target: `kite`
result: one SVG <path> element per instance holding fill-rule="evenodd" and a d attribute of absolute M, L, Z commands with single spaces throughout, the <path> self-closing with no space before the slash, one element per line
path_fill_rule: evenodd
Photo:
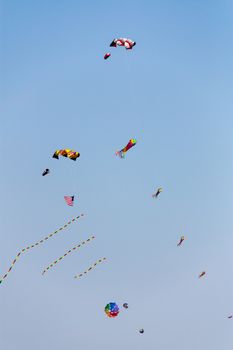
<path fill-rule="evenodd" d="M 27 247 L 22 249 L 16 256 L 12 263 L 7 272 L 0 280 L 0 285 L 3 281 L 8 275 L 19 258 L 24 252 L 29 250 L 43 243 L 50 238 L 59 232 L 64 229 L 69 225 L 80 218 L 84 216 L 84 214 L 81 214 L 81 215 L 74 218 L 68 222 L 63 226 L 58 229 L 39 241 Z"/>
<path fill-rule="evenodd" d="M 112 55 L 110 53 L 106 53 L 104 56 L 105 61 L 107 59 Z"/>
<path fill-rule="evenodd" d="M 117 304 L 115 302 L 111 302 L 107 304 L 105 308 L 105 312 L 108 317 L 113 318 L 117 316 L 118 316 L 119 312 L 119 308 Z"/>
<path fill-rule="evenodd" d="M 45 169 L 45 170 L 42 174 L 42 176 L 44 176 L 50 173 L 50 170 L 49 169 Z"/>
<path fill-rule="evenodd" d="M 186 239 L 185 238 L 184 236 L 181 236 L 179 243 L 178 242 L 177 246 L 181 246 L 182 242 Z"/>
<path fill-rule="evenodd" d="M 117 38 L 115 39 L 111 42 L 110 47 L 124 46 L 127 50 L 130 49 L 132 49 L 136 44 L 136 42 L 131 40 L 132 39 L 122 38 Z"/>
<path fill-rule="evenodd" d="M 142 335 L 144 333 L 144 329 L 140 329 L 139 331 Z"/>
<path fill-rule="evenodd" d="M 73 206 L 74 198 L 74 196 L 64 196 L 64 198 L 68 206 Z"/>
<path fill-rule="evenodd" d="M 69 254 L 73 251 L 78 249 L 82 246 L 91 241 L 96 237 L 93 236 L 89 238 L 85 241 L 83 241 L 78 245 L 74 246 L 72 249 L 68 250 L 65 254 L 54 261 L 48 266 L 46 267 L 42 273 L 43 276 L 49 269 L 50 269 L 58 263 Z"/>
<path fill-rule="evenodd" d="M 199 278 L 203 277 L 206 273 L 204 270 L 199 276 Z"/>
<path fill-rule="evenodd" d="M 98 260 L 93 264 L 86 270 L 78 275 L 77 275 L 73 277 L 78 279 L 80 278 L 84 275 L 91 271 L 93 269 L 99 264 L 106 260 L 106 258 L 102 258 Z"/>
<path fill-rule="evenodd" d="M 160 193 L 161 193 L 163 189 L 161 188 L 162 187 L 158 188 L 156 192 L 153 194 L 152 193 L 152 198 L 157 198 Z"/>
<path fill-rule="evenodd" d="M 124 303 L 123 306 L 125 309 L 128 309 L 128 303 Z"/>
<path fill-rule="evenodd" d="M 231 315 L 227 317 L 229 318 L 227 319 L 229 319 L 233 318 L 233 316 Z"/>
<path fill-rule="evenodd" d="M 116 152 L 116 156 L 117 155 L 121 158 L 125 158 L 125 153 L 131 148 L 136 145 L 137 142 L 136 139 L 130 139 L 128 143 L 124 148 L 119 151 Z"/>
<path fill-rule="evenodd" d="M 59 159 L 59 156 L 62 156 L 67 157 L 75 161 L 76 161 L 77 158 L 80 157 L 80 153 L 69 149 L 64 149 L 60 150 L 56 150 L 54 154 L 53 153 L 53 158 L 58 159 Z"/>

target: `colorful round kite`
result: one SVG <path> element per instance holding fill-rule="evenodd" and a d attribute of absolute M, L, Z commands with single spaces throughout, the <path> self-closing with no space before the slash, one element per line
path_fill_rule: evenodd
<path fill-rule="evenodd" d="M 119 312 L 119 308 L 117 304 L 115 302 L 111 302 L 107 304 L 105 308 L 105 312 L 108 317 L 113 318 L 117 316 L 118 316 Z"/>

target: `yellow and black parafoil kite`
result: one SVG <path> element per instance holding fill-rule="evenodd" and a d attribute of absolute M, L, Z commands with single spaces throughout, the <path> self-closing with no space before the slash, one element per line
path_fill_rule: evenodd
<path fill-rule="evenodd" d="M 76 161 L 77 158 L 80 157 L 80 153 L 69 149 L 63 149 L 61 150 L 56 150 L 54 154 L 53 153 L 53 158 L 59 159 L 59 156 L 62 156 L 67 157 L 75 161 Z"/>

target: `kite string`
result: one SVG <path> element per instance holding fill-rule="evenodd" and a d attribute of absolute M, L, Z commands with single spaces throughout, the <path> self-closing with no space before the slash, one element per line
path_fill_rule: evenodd
<path fill-rule="evenodd" d="M 13 261 L 8 270 L 2 277 L 0 280 L 0 285 L 3 281 L 8 275 L 19 258 L 24 252 L 41 244 L 59 232 L 64 229 L 69 225 L 80 218 L 84 216 L 84 214 L 81 214 L 81 215 L 74 218 L 67 223 L 63 226 L 58 229 L 39 241 L 27 247 L 22 249 L 16 256 Z"/>
<path fill-rule="evenodd" d="M 74 276 L 74 278 L 78 278 L 76 279 L 80 278 L 85 274 L 86 274 L 96 267 L 96 265 L 97 265 L 107 260 L 105 257 L 103 258 L 102 258 L 98 260 L 93 264 L 86 270 L 78 275 Z"/>
<path fill-rule="evenodd" d="M 44 275 L 47 271 L 58 263 L 69 254 L 73 251 L 76 250 L 87 243 L 88 243 L 94 239 L 95 237 L 93 236 L 89 238 L 85 241 L 83 241 L 79 244 L 70 249 L 63 255 L 59 257 L 59 258 L 54 261 L 48 266 L 43 270 L 42 275 Z"/>

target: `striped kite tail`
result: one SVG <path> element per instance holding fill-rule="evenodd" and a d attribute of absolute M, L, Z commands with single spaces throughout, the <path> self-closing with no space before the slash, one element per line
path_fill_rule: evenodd
<path fill-rule="evenodd" d="M 93 269 L 99 264 L 107 260 L 105 257 L 103 258 L 102 258 L 98 260 L 94 263 L 86 270 L 78 275 L 74 276 L 74 278 L 78 279 L 82 277 L 84 275 L 91 271 Z"/>

